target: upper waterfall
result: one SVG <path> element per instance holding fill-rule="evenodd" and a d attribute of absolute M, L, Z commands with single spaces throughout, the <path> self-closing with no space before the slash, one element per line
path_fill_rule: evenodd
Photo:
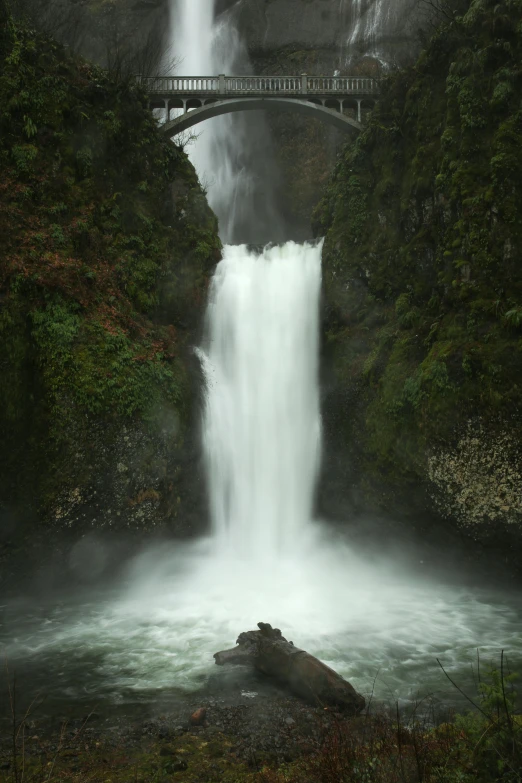
<path fill-rule="evenodd" d="M 225 116 L 209 120 L 204 129 L 198 132 L 198 139 L 186 149 L 207 192 L 209 204 L 218 217 L 221 239 L 226 243 L 244 242 L 265 243 L 269 241 L 282 241 L 284 234 L 276 206 L 277 171 L 272 159 L 270 138 L 263 119 Z M 251 71 L 247 49 L 237 30 L 233 10 L 215 17 L 215 0 L 171 0 L 170 51 L 174 54 L 178 72 L 193 76 L 246 73 Z"/>

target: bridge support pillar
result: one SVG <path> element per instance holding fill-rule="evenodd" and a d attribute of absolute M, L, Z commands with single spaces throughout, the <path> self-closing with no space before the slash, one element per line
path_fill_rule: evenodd
<path fill-rule="evenodd" d="M 361 109 L 362 99 L 357 99 L 357 121 L 360 122 L 361 122 L 362 118 Z"/>

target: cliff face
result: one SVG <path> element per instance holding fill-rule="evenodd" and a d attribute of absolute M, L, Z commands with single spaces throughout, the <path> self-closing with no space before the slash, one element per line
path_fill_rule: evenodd
<path fill-rule="evenodd" d="M 388 80 L 381 100 L 357 142 L 346 146 L 316 216 L 316 232 L 326 235 L 324 259 L 326 384 L 325 425 L 329 449 L 323 485 L 323 505 L 344 509 L 363 504 L 417 514 L 417 519 L 442 518 L 502 551 L 520 568 L 520 542 L 522 535 L 522 369 L 522 116 L 520 102 L 522 63 L 521 0 L 473 0 L 465 16 L 442 28 L 414 66 Z"/>
<path fill-rule="evenodd" d="M 388 67 L 411 62 L 420 45 L 418 30 L 426 21 L 425 5 L 419 0 L 215 0 L 214 7 L 217 19 L 236 27 L 252 61 L 236 64 L 239 71 L 278 74 L 331 74 L 335 71 L 376 75 Z M 34 18 L 67 43 L 71 43 L 87 57 L 116 71 L 152 73 L 164 66 L 169 21 L 176 25 L 176 4 L 171 0 L 89 0 L 80 4 L 69 0 L 51 0 L 43 6 L 35 0 L 15 0 L 16 4 L 28 8 Z M 317 202 L 343 140 L 342 134 L 308 119 L 267 113 L 269 132 L 274 141 L 273 154 L 268 142 L 263 150 L 270 159 L 271 179 L 279 182 L 271 196 L 277 200 L 276 212 L 284 219 L 287 237 L 300 238 L 310 237 L 311 211 Z M 262 194 L 265 165 L 260 167 L 258 149 L 261 135 L 251 117 L 247 121 L 253 140 L 251 151 L 245 151 L 247 167 Z"/>
<path fill-rule="evenodd" d="M 303 73 L 332 75 L 337 69 L 341 74 L 361 74 L 378 76 L 389 67 L 411 62 L 420 46 L 418 28 L 426 22 L 426 16 L 417 0 L 342 0 L 338 2 L 315 0 L 239 0 L 224 11 L 236 26 L 247 46 L 254 73 L 282 75 Z M 274 153 L 281 184 L 280 192 L 282 208 L 291 224 L 300 225 L 300 236 L 310 236 L 311 213 L 332 170 L 337 153 L 345 139 L 343 134 L 317 121 L 282 114 L 268 113 L 268 122 L 274 142 Z"/>
<path fill-rule="evenodd" d="M 417 38 L 417 29 L 425 20 L 425 15 L 416 0 L 342 0 L 335 2 L 320 0 L 239 0 L 236 9 L 240 29 L 254 58 L 258 59 L 278 53 L 294 55 L 307 51 L 313 52 L 316 69 L 309 72 L 331 73 L 334 69 L 352 67 L 363 58 L 372 58 L 383 64 L 394 64 L 411 60 L 413 44 Z"/>
<path fill-rule="evenodd" d="M 72 50 L 110 70 L 116 76 L 140 73 L 152 75 L 161 70 L 161 65 L 168 57 L 168 35 L 170 16 L 170 0 L 79 0 L 9 0 L 9 11 L 19 20 L 64 44 Z"/>
<path fill-rule="evenodd" d="M 207 204 L 193 168 L 182 150 L 162 138 L 138 86 L 113 80 L 96 67 L 71 57 L 61 46 L 6 19 L 0 31 L 0 159 L 3 173 L 0 188 L 0 457 L 0 493 L 4 532 L 33 516 L 49 527 L 147 529 L 161 522 L 189 533 L 194 520 L 202 525 L 204 502 L 197 452 L 192 442 L 197 367 L 191 353 L 202 318 L 208 279 L 221 253 L 216 221 Z"/>
<path fill-rule="evenodd" d="M 423 4 L 417 0 L 208 0 L 213 2 L 217 18 L 229 13 L 235 18 L 242 37 L 251 55 L 256 59 L 279 52 L 292 54 L 313 50 L 316 64 L 321 72 L 352 66 L 367 57 L 387 66 L 411 61 L 412 53 L 418 45 L 418 29 L 425 25 L 427 17 Z M 163 45 L 170 14 L 175 5 L 169 0 L 91 0 L 79 3 L 68 0 L 50 0 L 45 5 L 33 0 L 14 0 L 14 7 L 50 28 L 60 37 L 71 39 L 93 60 L 104 62 L 115 54 L 115 50 L 128 48 L 136 53 L 148 42 L 154 41 L 159 48 Z"/>

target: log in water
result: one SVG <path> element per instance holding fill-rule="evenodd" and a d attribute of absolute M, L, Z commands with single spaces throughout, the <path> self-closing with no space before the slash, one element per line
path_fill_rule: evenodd
<path fill-rule="evenodd" d="M 215 653 L 214 658 L 217 665 L 236 664 L 251 665 L 260 671 L 279 680 L 288 686 L 291 691 L 315 706 L 335 706 L 351 714 L 359 714 L 365 705 L 365 698 L 356 692 L 352 685 L 318 659 L 299 648 L 282 636 L 280 629 L 273 629 L 270 624 L 261 622 L 257 624 L 260 630 L 241 633 L 237 640 L 237 647 Z"/>

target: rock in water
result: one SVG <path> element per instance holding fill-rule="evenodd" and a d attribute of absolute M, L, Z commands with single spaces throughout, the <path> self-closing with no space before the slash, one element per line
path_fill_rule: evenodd
<path fill-rule="evenodd" d="M 199 708 L 194 712 L 193 712 L 190 718 L 190 724 L 194 726 L 198 726 L 203 725 L 206 717 L 206 708 Z"/>
<path fill-rule="evenodd" d="M 329 667 L 305 651 L 298 648 L 284 638 L 279 629 L 273 629 L 270 624 L 259 622 L 259 631 L 251 631 L 240 633 L 235 648 L 215 653 L 214 658 L 217 665 L 234 664 L 251 665 L 266 674 L 274 677 L 287 685 L 291 691 L 315 706 L 334 706 L 357 716 L 365 706 L 365 698 L 354 690 L 352 685 Z"/>

